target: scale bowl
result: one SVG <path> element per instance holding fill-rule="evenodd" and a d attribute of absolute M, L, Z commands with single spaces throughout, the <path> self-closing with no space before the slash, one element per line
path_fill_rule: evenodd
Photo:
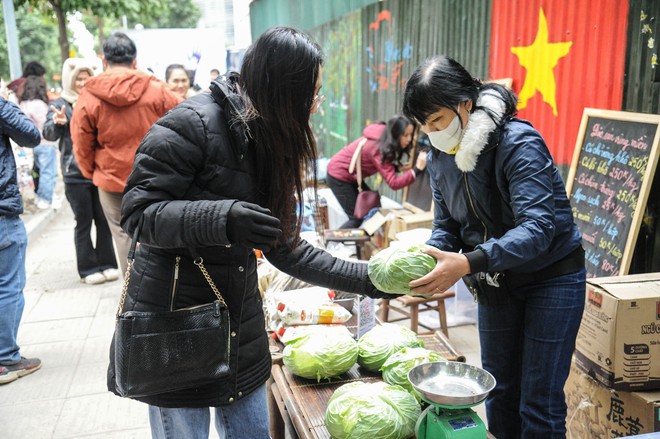
<path fill-rule="evenodd" d="M 408 378 L 414 389 L 420 393 L 423 399 L 430 403 L 445 406 L 473 406 L 483 401 L 495 386 L 496 380 L 490 373 L 480 368 L 460 362 L 448 361 L 444 362 L 434 362 L 422 364 L 414 367 L 408 372 Z"/>

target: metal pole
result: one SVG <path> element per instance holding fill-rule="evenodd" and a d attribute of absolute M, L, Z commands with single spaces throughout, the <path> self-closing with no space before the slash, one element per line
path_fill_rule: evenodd
<path fill-rule="evenodd" d="M 22 68 L 18 43 L 18 36 L 14 12 L 13 0 L 2 0 L 3 10 L 7 41 L 10 72 L 11 79 L 16 79 L 22 75 Z"/>

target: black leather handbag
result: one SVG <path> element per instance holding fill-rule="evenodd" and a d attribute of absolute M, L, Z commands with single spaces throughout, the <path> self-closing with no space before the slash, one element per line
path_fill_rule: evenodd
<path fill-rule="evenodd" d="M 205 268 L 201 257 L 196 257 L 194 261 L 217 297 L 213 302 L 188 308 L 159 312 L 123 311 L 133 262 L 136 242 L 140 227 L 137 228 L 129 253 L 129 261 L 117 315 L 114 337 L 114 363 L 116 389 L 121 396 L 130 398 L 165 393 L 182 389 L 191 388 L 229 376 L 230 337 L 230 317 L 225 301 Z M 174 305 L 175 285 L 171 291 L 170 303 Z M 176 271 L 181 257 L 176 256 Z"/>

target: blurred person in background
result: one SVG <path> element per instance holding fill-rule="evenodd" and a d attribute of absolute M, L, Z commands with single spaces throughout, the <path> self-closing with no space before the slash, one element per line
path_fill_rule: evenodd
<path fill-rule="evenodd" d="M 114 240 L 122 274 L 126 271 L 130 238 L 120 227 L 120 211 L 123 191 L 132 167 L 138 145 L 153 123 L 182 100 L 180 96 L 173 93 L 165 83 L 151 75 L 137 70 L 137 50 L 133 41 L 123 32 L 115 32 L 103 42 L 103 48 L 105 72 L 88 79 L 79 95 L 70 122 L 70 130 L 75 158 L 84 177 L 91 179 L 98 188 L 100 201 Z"/>
<path fill-rule="evenodd" d="M 38 128 L 20 109 L 16 104 L 8 101 L 8 89 L 1 87 L 0 92 L 0 384 L 6 384 L 38 370 L 41 366 L 41 361 L 37 358 L 26 358 L 21 355 L 17 340 L 17 334 L 25 303 L 23 292 L 26 281 L 25 263 L 26 259 L 27 236 L 24 224 L 19 215 L 23 213 L 23 205 L 17 182 L 17 170 L 10 139 L 24 147 L 33 147 L 40 144 L 42 139 Z"/>
<path fill-rule="evenodd" d="M 195 94 L 191 92 L 191 81 L 187 71 L 183 65 L 179 64 L 171 64 L 167 66 L 165 73 L 165 82 L 169 85 L 171 90 L 177 94 L 183 99 L 187 98 Z"/>
<path fill-rule="evenodd" d="M 59 142 L 61 170 L 65 186 L 65 193 L 73 211 L 76 223 L 74 237 L 78 273 L 82 282 L 88 284 L 98 284 L 108 281 L 116 280 L 119 276 L 119 272 L 110 230 L 100 202 L 98 190 L 91 180 L 83 176 L 74 157 L 69 123 L 76 102 L 87 80 L 101 72 L 102 67 L 99 59 L 70 58 L 65 61 L 62 71 L 62 96 L 51 104 L 43 130 L 43 134 L 46 139 Z M 96 233 L 94 241 L 91 235 L 93 223 Z"/>
<path fill-rule="evenodd" d="M 388 123 L 382 122 L 370 124 L 363 130 L 363 136 L 355 140 L 334 155 L 328 163 L 326 181 L 342 208 L 349 218 L 340 228 L 355 228 L 360 226 L 362 219 L 354 216 L 355 205 L 359 192 L 356 171 L 351 172 L 350 167 L 353 156 L 362 139 L 366 139 L 361 154 L 362 190 L 370 190 L 365 181 L 367 177 L 380 173 L 386 183 L 395 191 L 413 183 L 418 173 L 426 167 L 426 153 L 421 151 L 414 166 L 401 162 L 404 156 L 409 158 L 414 130 L 414 123 L 406 117 L 397 115 L 389 119 Z"/>
<path fill-rule="evenodd" d="M 44 77 L 46 70 L 43 65 L 36 61 L 32 61 L 27 63 L 24 67 L 23 71 L 22 76 L 9 83 L 7 86 L 9 90 L 11 90 L 20 101 L 23 91 L 26 79 L 29 76 L 35 76 Z"/>
<path fill-rule="evenodd" d="M 216 79 L 220 74 L 220 72 L 219 70 L 214 68 L 215 69 L 211 69 L 210 74 L 210 80 L 212 81 Z"/>
<path fill-rule="evenodd" d="M 37 208 L 41 209 L 56 208 L 60 208 L 60 200 L 54 200 L 54 192 L 58 177 L 56 144 L 43 137 L 40 145 L 33 149 L 35 165 L 38 169 L 39 176 L 35 202 Z M 42 76 L 29 75 L 25 81 L 20 105 L 21 109 L 37 126 L 42 133 L 48 110 L 48 99 L 46 82 Z"/>

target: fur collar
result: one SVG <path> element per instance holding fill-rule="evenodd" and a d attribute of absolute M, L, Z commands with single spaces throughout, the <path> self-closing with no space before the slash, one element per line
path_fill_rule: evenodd
<path fill-rule="evenodd" d="M 476 105 L 478 109 L 470 114 L 466 128 L 458 150 L 455 156 L 455 161 L 458 168 L 464 172 L 470 172 L 474 170 L 476 166 L 477 160 L 481 152 L 487 144 L 490 133 L 495 130 L 504 113 L 505 105 L 502 99 L 498 93 L 492 90 L 488 90 L 481 93 L 478 98 Z M 497 115 L 496 120 L 493 120 L 483 108 L 487 108 Z"/>

